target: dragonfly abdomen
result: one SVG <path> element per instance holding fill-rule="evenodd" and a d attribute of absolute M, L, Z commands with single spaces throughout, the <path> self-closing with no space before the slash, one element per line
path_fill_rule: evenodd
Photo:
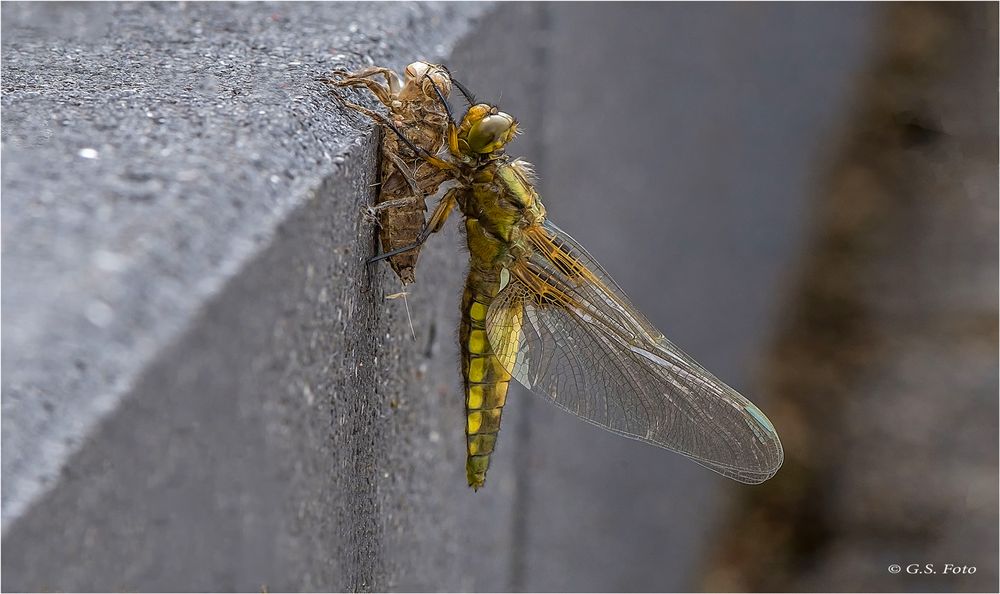
<path fill-rule="evenodd" d="M 483 486 L 499 430 L 502 411 L 511 377 L 493 351 L 486 333 L 486 314 L 497 290 L 498 280 L 487 278 L 484 274 L 473 269 L 470 273 L 463 297 L 460 337 L 462 349 L 462 363 L 465 388 L 467 451 L 467 477 L 470 486 L 476 489 Z"/>

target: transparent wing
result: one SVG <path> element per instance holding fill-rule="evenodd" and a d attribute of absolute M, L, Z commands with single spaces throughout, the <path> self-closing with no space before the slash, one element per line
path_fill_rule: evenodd
<path fill-rule="evenodd" d="M 639 313 L 611 277 L 575 240 L 549 222 L 529 232 L 535 251 L 527 265 L 511 271 L 510 282 L 498 295 L 487 313 L 487 332 L 495 353 L 519 382 L 560 407 L 588 421 L 619 434 L 681 453 L 718 473 L 744 483 L 760 483 L 772 477 L 783 463 L 782 446 L 772 424 L 755 405 L 718 379 L 668 340 Z"/>

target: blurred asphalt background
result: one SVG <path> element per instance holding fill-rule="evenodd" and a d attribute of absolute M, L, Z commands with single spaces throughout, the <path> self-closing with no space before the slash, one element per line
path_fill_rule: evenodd
<path fill-rule="evenodd" d="M 316 590 L 359 589 L 601 591 L 742 590 L 996 590 L 997 586 L 997 343 L 996 9 L 994 5 L 726 4 L 248 4 L 34 5 L 3 3 L 3 590 Z M 473 495 L 462 483 L 461 403 L 454 340 L 463 261 L 455 226 L 424 251 L 410 300 L 417 340 L 411 340 L 392 275 L 361 265 L 373 250 L 371 225 L 359 216 L 371 182 L 377 139 L 363 120 L 343 115 L 310 79 L 338 65 L 359 66 L 364 57 L 399 68 L 416 57 L 445 61 L 460 79 L 522 120 L 525 130 L 512 151 L 536 163 L 550 217 L 588 247 L 663 332 L 768 412 L 786 444 L 787 467 L 761 488 L 733 484 L 682 458 L 604 433 L 520 393 L 512 396 L 487 490 Z M 974 575 L 891 575 L 890 563 L 976 565 Z"/>

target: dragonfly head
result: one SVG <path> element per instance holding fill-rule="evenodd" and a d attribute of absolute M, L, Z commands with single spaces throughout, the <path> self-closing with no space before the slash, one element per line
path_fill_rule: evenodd
<path fill-rule="evenodd" d="M 505 145 L 513 139 L 517 132 L 517 122 L 513 117 L 500 111 L 494 106 L 486 104 L 477 104 L 470 107 L 462 120 L 458 133 L 459 147 L 461 152 L 467 156 L 486 155 L 502 150 Z"/>
<path fill-rule="evenodd" d="M 408 65 L 404 71 L 407 86 L 416 83 L 424 97 L 436 98 L 435 85 L 446 98 L 451 92 L 451 81 L 450 76 L 445 68 L 441 66 L 421 61 L 417 61 Z"/>

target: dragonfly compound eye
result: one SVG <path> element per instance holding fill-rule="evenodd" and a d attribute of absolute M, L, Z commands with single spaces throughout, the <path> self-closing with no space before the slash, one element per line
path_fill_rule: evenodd
<path fill-rule="evenodd" d="M 512 139 L 516 130 L 516 123 L 510 115 L 500 112 L 485 117 L 470 128 L 467 139 L 469 147 L 473 152 L 484 154 L 490 153 L 499 149 Z"/>

